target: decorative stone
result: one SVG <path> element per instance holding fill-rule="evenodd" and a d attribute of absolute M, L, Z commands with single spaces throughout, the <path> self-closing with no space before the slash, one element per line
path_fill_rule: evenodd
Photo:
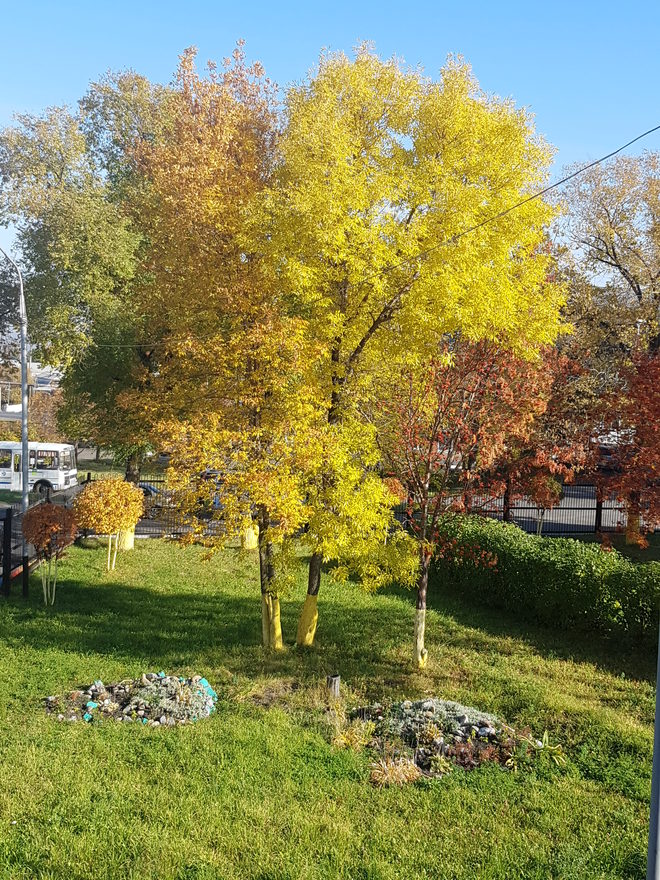
<path fill-rule="evenodd" d="M 132 722 L 136 717 L 139 722 L 150 726 L 167 727 L 207 717 L 214 712 L 217 694 L 207 679 L 199 675 L 189 679 L 178 676 L 170 676 L 162 672 L 142 674 L 139 679 L 104 686 L 100 680 L 96 681 L 85 690 L 79 688 L 63 697 L 52 696 L 44 699 L 46 711 L 60 719 L 94 721 L 98 724 L 110 719 Z"/>

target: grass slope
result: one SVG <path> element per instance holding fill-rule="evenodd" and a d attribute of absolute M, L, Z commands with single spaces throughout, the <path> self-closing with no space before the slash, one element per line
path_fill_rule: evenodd
<path fill-rule="evenodd" d="M 120 556 L 115 573 L 104 572 L 104 551 L 75 548 L 62 568 L 55 613 L 40 606 L 38 581 L 33 577 L 31 603 L 14 598 L 0 606 L 0 874 L 1 878 L 248 878 L 252 880 L 436 878 L 529 879 L 643 878 L 650 788 L 654 658 L 618 653 L 615 646 L 521 625 L 502 615 L 471 608 L 458 599 L 434 595 L 428 622 L 429 669 L 413 673 L 409 660 L 414 607 L 410 595 L 393 590 L 376 596 L 364 595 L 356 586 L 324 583 L 317 649 L 268 656 L 261 648 L 255 556 L 228 550 L 205 563 L 202 550 L 142 541 L 134 553 Z M 493 767 L 452 775 L 423 786 L 378 790 L 368 785 L 369 755 L 333 750 L 324 734 L 317 687 L 327 673 L 339 671 L 356 700 L 434 694 L 478 706 L 562 743 L 569 759 L 565 770 L 510 774 Z M 206 675 L 222 694 L 216 716 L 188 728 L 149 730 L 130 725 L 65 725 L 44 717 L 40 699 L 99 677 L 106 681 L 160 669 Z M 295 592 L 282 603 L 283 632 L 291 641 L 304 589 L 303 568 Z M 300 684 L 285 707 L 277 698 L 292 681 Z"/>

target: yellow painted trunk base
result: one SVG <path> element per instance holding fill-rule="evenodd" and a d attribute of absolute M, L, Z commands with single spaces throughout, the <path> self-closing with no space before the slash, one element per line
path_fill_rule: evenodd
<path fill-rule="evenodd" d="M 415 616 L 415 637 L 414 660 L 417 667 L 420 670 L 424 669 L 427 663 L 428 656 L 428 652 L 424 645 L 425 627 L 425 609 L 416 609 Z"/>
<path fill-rule="evenodd" d="M 269 594 L 261 593 L 262 603 L 262 645 L 267 648 L 270 646 L 270 628 L 271 606 L 271 598 Z"/>
<path fill-rule="evenodd" d="M 135 528 L 129 530 L 118 532 L 117 549 L 120 551 L 128 551 L 134 549 L 135 535 Z"/>
<path fill-rule="evenodd" d="M 308 647 L 313 645 L 318 621 L 318 596 L 307 594 L 299 619 L 297 631 L 297 645 L 303 647 Z"/>
<path fill-rule="evenodd" d="M 280 602 L 279 597 L 271 594 L 262 594 L 262 642 L 264 647 L 278 651 L 283 649 L 283 643 L 280 614 Z"/>
<path fill-rule="evenodd" d="M 247 527 L 241 534 L 241 545 L 242 549 L 253 550 L 258 548 L 258 540 L 259 530 L 258 525 L 254 524 Z"/>
<path fill-rule="evenodd" d="M 282 650 L 283 646 L 282 633 L 280 615 L 280 601 L 278 596 L 271 596 L 270 634 L 270 646 L 272 650 Z"/>

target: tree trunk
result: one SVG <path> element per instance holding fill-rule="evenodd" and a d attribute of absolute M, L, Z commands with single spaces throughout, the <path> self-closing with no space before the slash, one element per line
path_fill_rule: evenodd
<path fill-rule="evenodd" d="M 241 545 L 242 549 L 253 550 L 258 548 L 258 536 L 259 528 L 256 524 L 252 524 L 241 531 Z"/>
<path fill-rule="evenodd" d="M 321 580 L 322 554 L 314 553 L 310 559 L 307 595 L 299 619 L 297 631 L 297 645 L 308 647 L 313 646 L 318 620 L 318 596 Z"/>
<path fill-rule="evenodd" d="M 511 497 L 512 483 L 510 475 L 507 475 L 503 499 L 503 522 L 511 522 Z"/>
<path fill-rule="evenodd" d="M 131 529 L 125 530 L 119 532 L 117 541 L 118 549 L 122 551 L 129 551 L 134 549 L 135 533 L 135 526 Z"/>
<path fill-rule="evenodd" d="M 638 545 L 641 538 L 640 507 L 640 497 L 639 492 L 631 492 L 627 500 L 626 508 L 627 510 L 627 521 L 625 533 L 625 542 L 627 546 Z"/>
<path fill-rule="evenodd" d="M 101 447 L 97 445 L 95 455 L 95 461 L 98 462 L 100 461 L 101 451 Z"/>
<path fill-rule="evenodd" d="M 269 632 L 270 648 L 277 651 L 283 649 L 283 643 L 280 614 L 280 601 L 279 597 L 271 594 L 270 611 L 270 625 Z"/>
<path fill-rule="evenodd" d="M 602 537 L 602 524 L 603 502 L 603 491 L 601 486 L 597 486 L 596 491 L 595 523 L 595 532 L 597 536 Z"/>
<path fill-rule="evenodd" d="M 274 590 L 273 584 L 275 575 L 272 542 L 268 539 L 269 513 L 263 505 L 259 510 L 258 518 L 259 522 L 258 545 L 260 569 L 260 576 L 262 607 L 262 642 L 264 647 L 280 650 L 283 648 L 283 643 L 280 616 L 280 601 Z"/>
<path fill-rule="evenodd" d="M 430 559 L 430 554 L 424 547 L 420 551 L 420 570 L 418 581 L 414 633 L 415 640 L 414 651 L 414 660 L 419 671 L 427 665 L 428 652 L 424 645 L 428 582 Z"/>
<path fill-rule="evenodd" d="M 133 453 L 126 459 L 125 479 L 136 484 L 140 481 L 140 465 L 141 467 L 140 456 L 138 453 Z"/>

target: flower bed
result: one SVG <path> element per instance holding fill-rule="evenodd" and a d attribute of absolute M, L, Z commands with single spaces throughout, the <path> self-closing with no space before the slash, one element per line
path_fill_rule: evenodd
<path fill-rule="evenodd" d="M 535 739 L 529 730 L 516 731 L 491 714 L 450 701 L 431 698 L 426 700 L 397 702 L 388 707 L 376 704 L 356 709 L 349 713 L 350 724 L 336 741 L 339 746 L 362 741 L 380 756 L 372 765 L 371 779 L 376 785 L 401 784 L 423 776 L 440 777 L 458 767 L 470 771 L 487 762 L 493 762 L 505 769 L 514 772 L 538 759 L 548 759 L 556 766 L 564 763 L 561 746 L 550 745 L 546 731 L 542 739 Z"/>

